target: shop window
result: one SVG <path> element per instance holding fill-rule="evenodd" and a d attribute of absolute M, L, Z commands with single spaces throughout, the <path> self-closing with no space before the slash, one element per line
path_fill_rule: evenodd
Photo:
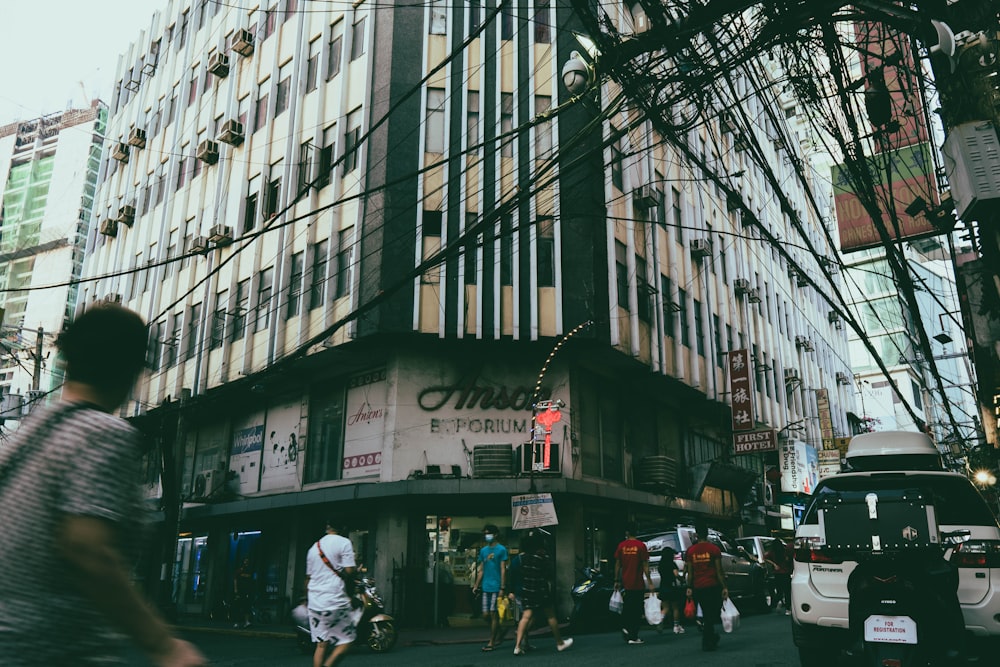
<path fill-rule="evenodd" d="M 305 459 L 304 482 L 311 483 L 339 479 L 341 475 L 343 451 L 344 413 L 345 390 L 343 386 L 338 386 L 327 393 L 316 395 L 309 406 L 309 418 L 308 449 Z"/>

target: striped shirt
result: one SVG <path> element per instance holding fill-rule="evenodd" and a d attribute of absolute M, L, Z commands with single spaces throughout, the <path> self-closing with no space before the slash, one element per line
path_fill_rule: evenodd
<path fill-rule="evenodd" d="M 36 409 L 21 425 L 10 442 L 0 447 L 0 520 L 4 530 L 0 545 L 0 661 L 5 666 L 114 664 L 114 636 L 92 604 L 78 593 L 71 580 L 68 565 L 58 556 L 59 525 L 69 515 L 103 518 L 118 527 L 124 552 L 140 526 L 138 432 L 124 420 L 89 406 L 68 411 L 68 403 Z"/>

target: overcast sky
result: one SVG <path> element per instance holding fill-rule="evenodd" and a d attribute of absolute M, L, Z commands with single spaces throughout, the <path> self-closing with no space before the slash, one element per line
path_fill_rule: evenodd
<path fill-rule="evenodd" d="M 0 0 L 0 126 L 16 120 L 28 119 L 63 110 L 69 106 L 84 106 L 95 96 L 109 102 L 118 57 L 143 29 L 148 29 L 154 12 L 167 6 L 166 0 Z"/>

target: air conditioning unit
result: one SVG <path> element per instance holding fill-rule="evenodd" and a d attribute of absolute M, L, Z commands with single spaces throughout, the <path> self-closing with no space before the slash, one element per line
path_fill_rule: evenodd
<path fill-rule="evenodd" d="M 213 471 L 209 470 L 198 473 L 195 478 L 191 494 L 191 498 L 198 499 L 203 499 L 209 496 L 212 491 L 212 483 Z"/>
<path fill-rule="evenodd" d="M 794 382 L 799 380 L 799 370 L 792 368 L 785 368 L 784 371 L 784 379 L 786 383 Z"/>
<path fill-rule="evenodd" d="M 124 142 L 117 142 L 112 150 L 112 157 L 122 163 L 127 165 L 129 158 L 129 150 L 128 145 Z"/>
<path fill-rule="evenodd" d="M 544 442 L 526 443 L 518 447 L 519 473 L 524 474 L 560 474 L 560 460 L 558 443 L 550 443 L 549 450 L 546 455 Z"/>
<path fill-rule="evenodd" d="M 249 57 L 254 52 L 254 38 L 252 33 L 246 29 L 240 29 L 234 34 L 232 44 L 232 50 L 245 57 Z"/>
<path fill-rule="evenodd" d="M 225 53 L 217 52 L 210 57 L 207 64 L 207 69 L 214 75 L 223 78 L 227 76 L 230 70 L 229 58 Z"/>
<path fill-rule="evenodd" d="M 745 278 L 738 278 L 733 281 L 733 286 L 734 290 L 737 295 L 744 295 L 748 293 L 751 288 L 750 281 Z"/>
<path fill-rule="evenodd" d="M 111 303 L 121 305 L 123 300 L 122 296 L 121 294 L 113 293 L 114 294 L 109 294 L 103 297 L 101 300 L 106 303 Z"/>
<path fill-rule="evenodd" d="M 803 335 L 796 335 L 795 338 L 795 343 L 797 347 L 801 348 L 805 348 L 809 343 L 809 341 L 807 337 Z"/>
<path fill-rule="evenodd" d="M 828 323 L 834 324 L 840 322 L 840 318 L 839 314 L 835 311 L 828 311 Z"/>
<path fill-rule="evenodd" d="M 759 292 L 759 288 L 754 287 L 747 291 L 747 296 L 748 302 L 753 303 L 761 303 L 761 298 Z"/>
<path fill-rule="evenodd" d="M 189 247 L 190 252 L 203 255 L 207 253 L 209 249 L 209 245 L 207 239 L 202 236 L 197 236 L 192 239 L 190 249 Z"/>
<path fill-rule="evenodd" d="M 727 212 L 732 213 L 732 212 L 740 210 L 740 203 L 741 199 L 738 194 L 733 194 L 727 196 L 726 203 Z"/>
<path fill-rule="evenodd" d="M 729 112 L 723 111 L 719 117 L 720 130 L 724 133 L 730 133 L 735 131 L 735 126 L 732 117 Z"/>
<path fill-rule="evenodd" d="M 217 163 L 219 158 L 219 149 L 217 141 L 205 139 L 201 142 L 197 149 L 196 157 L 209 165 Z"/>
<path fill-rule="evenodd" d="M 847 385 L 851 384 L 851 380 L 847 374 L 843 372 L 837 372 L 835 375 L 837 384 Z"/>
<path fill-rule="evenodd" d="M 699 238 L 689 240 L 690 249 L 693 257 L 698 258 L 709 257 L 712 253 L 711 239 Z"/>
<path fill-rule="evenodd" d="M 509 444 L 481 444 L 473 446 L 473 476 L 477 478 L 488 477 L 509 477 L 513 474 L 514 454 L 513 446 Z"/>
<path fill-rule="evenodd" d="M 100 233 L 109 237 L 117 237 L 118 221 L 108 218 L 103 221 L 100 226 Z"/>
<path fill-rule="evenodd" d="M 141 149 L 146 147 L 146 130 L 139 128 L 133 128 L 130 132 L 128 137 L 127 144 Z"/>
<path fill-rule="evenodd" d="M 217 137 L 217 140 L 235 147 L 241 144 L 245 137 L 243 124 L 237 120 L 228 120 L 222 126 Z"/>
<path fill-rule="evenodd" d="M 208 240 L 218 246 L 222 246 L 229 245 L 233 240 L 233 232 L 231 227 L 219 224 L 212 227 L 209 232 Z"/>
<path fill-rule="evenodd" d="M 634 205 L 639 208 L 644 209 L 651 209 L 659 204 L 661 195 L 658 189 L 654 185 L 646 184 L 640 186 L 633 190 Z"/>
<path fill-rule="evenodd" d="M 131 228 L 135 218 L 135 207 L 132 205 L 124 205 L 119 208 L 117 221 Z"/>
<path fill-rule="evenodd" d="M 796 283 L 798 287 L 805 287 L 809 285 L 806 275 L 802 273 L 798 273 L 796 276 Z"/>

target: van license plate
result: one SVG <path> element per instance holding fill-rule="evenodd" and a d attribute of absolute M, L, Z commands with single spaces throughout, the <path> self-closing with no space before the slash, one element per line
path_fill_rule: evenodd
<path fill-rule="evenodd" d="M 864 629 L 864 640 L 870 642 L 887 643 L 917 644 L 917 625 L 912 618 L 905 616 L 894 616 L 872 615 L 865 620 Z"/>

